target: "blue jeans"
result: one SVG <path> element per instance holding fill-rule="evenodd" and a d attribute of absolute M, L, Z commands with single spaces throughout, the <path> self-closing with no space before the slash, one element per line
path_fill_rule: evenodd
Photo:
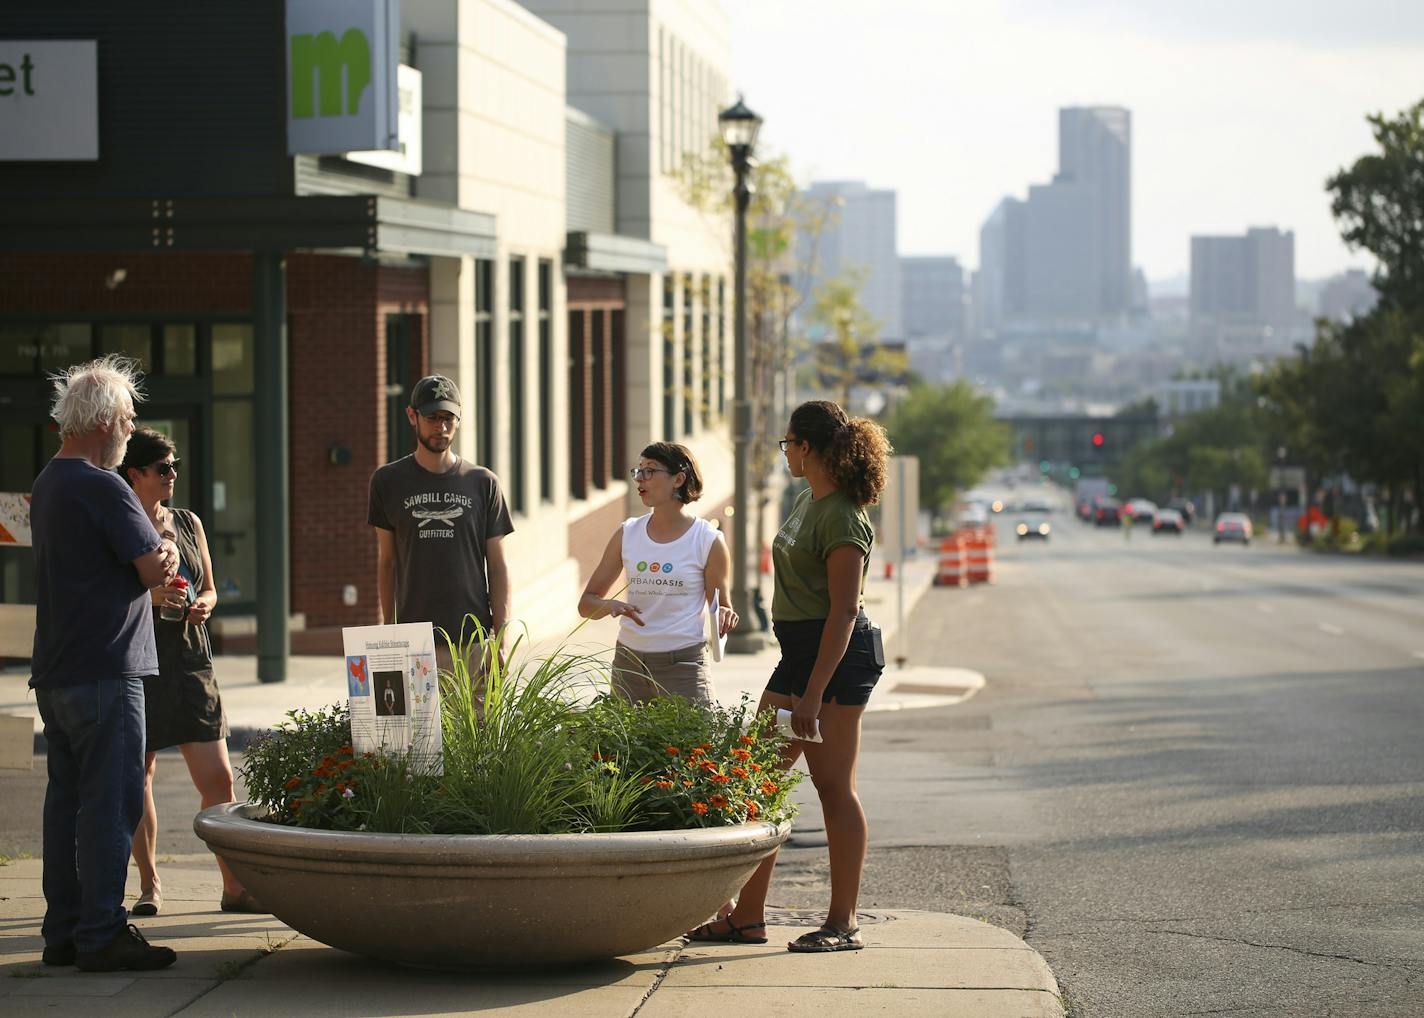
<path fill-rule="evenodd" d="M 124 899 L 127 870 L 134 832 L 142 816 L 145 742 L 144 686 L 141 678 L 100 680 L 79 685 L 35 690 L 47 745 L 48 782 L 43 815 L 43 890 L 48 904 L 42 930 L 46 945 L 58 945 L 72 939 L 80 952 L 96 951 L 108 945 L 129 921 Z"/>

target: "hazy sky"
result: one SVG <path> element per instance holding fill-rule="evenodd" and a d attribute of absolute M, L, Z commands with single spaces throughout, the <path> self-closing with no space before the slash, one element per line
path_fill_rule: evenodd
<path fill-rule="evenodd" d="M 1424 97 L 1424 0 L 722 0 L 733 21 L 734 85 L 765 120 L 765 145 L 789 155 L 802 178 L 855 179 L 899 191 L 899 245 L 902 254 L 953 254 L 970 267 L 978 264 L 978 228 L 1002 196 L 1025 196 L 1029 184 L 1049 181 L 1055 169 L 1059 106 L 1102 104 L 1127 106 L 1133 115 L 1133 254 L 1152 280 L 1187 272 L 1191 234 L 1238 233 L 1255 224 L 1295 230 L 1297 276 L 1310 279 L 1370 261 L 1343 246 L 1329 212 L 1323 181 L 1372 147 L 1365 113 L 1397 111 Z"/>

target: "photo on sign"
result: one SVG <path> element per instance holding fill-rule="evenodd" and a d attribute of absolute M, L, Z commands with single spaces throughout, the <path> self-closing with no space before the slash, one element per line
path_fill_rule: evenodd
<path fill-rule="evenodd" d="M 374 685 L 376 712 L 377 716 L 402 717 L 407 716 L 407 707 L 404 677 L 401 671 L 376 671 L 372 677 Z"/>

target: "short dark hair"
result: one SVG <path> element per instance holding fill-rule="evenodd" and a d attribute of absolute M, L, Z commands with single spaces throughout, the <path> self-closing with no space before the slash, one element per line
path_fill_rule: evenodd
<path fill-rule="evenodd" d="M 680 444 L 665 442 L 655 442 L 645 447 L 639 455 L 643 458 L 655 460 L 664 466 L 673 474 L 682 473 L 686 475 L 684 482 L 675 492 L 677 498 L 684 503 L 696 502 L 701 496 L 703 489 L 702 475 L 694 456 L 688 448 Z"/>
<path fill-rule="evenodd" d="M 119 475 L 127 482 L 131 484 L 127 471 L 131 469 L 144 469 L 167 456 L 176 452 L 176 445 L 167 435 L 147 427 L 141 427 L 136 429 L 129 439 L 123 460 L 116 469 Z"/>

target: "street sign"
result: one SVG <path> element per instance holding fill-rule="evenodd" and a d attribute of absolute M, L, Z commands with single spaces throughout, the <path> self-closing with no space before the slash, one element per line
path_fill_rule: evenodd
<path fill-rule="evenodd" d="M 90 161 L 99 159 L 97 42 L 93 40 L 50 41 L 0 40 L 0 161 Z"/>
<path fill-rule="evenodd" d="M 399 0 L 286 0 L 288 154 L 341 154 L 354 151 L 384 150 L 398 151 L 398 105 Z"/>

